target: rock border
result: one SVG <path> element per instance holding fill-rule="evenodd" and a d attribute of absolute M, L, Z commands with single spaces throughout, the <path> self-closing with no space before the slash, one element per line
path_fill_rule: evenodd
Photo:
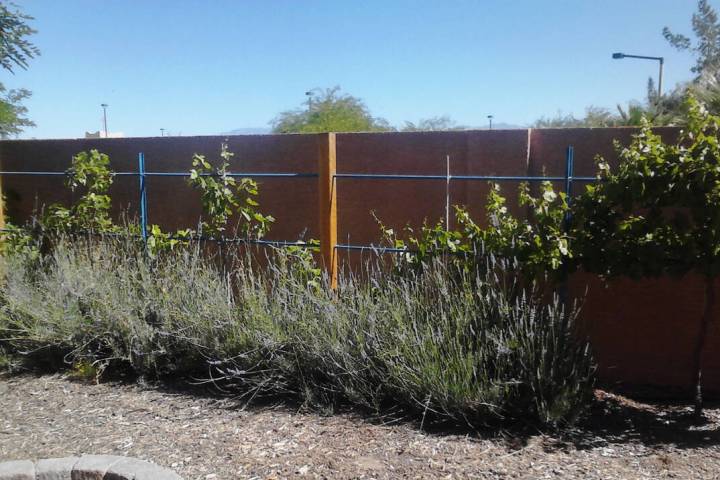
<path fill-rule="evenodd" d="M 170 470 L 149 462 L 129 457 L 109 455 L 84 455 L 80 457 L 74 457 L 43 459 L 36 462 L 26 460 L 0 462 L 0 480 L 184 480 L 180 476 Z"/>

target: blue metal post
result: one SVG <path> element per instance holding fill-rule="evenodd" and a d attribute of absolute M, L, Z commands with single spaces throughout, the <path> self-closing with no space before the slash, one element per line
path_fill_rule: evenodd
<path fill-rule="evenodd" d="M 574 169 L 574 148 L 571 144 L 566 150 L 565 192 L 567 205 L 570 207 L 572 200 L 572 185 Z M 559 299 L 566 313 L 568 309 L 568 278 L 570 271 L 566 260 L 562 266 L 562 281 L 559 283 L 557 291 Z M 563 227 L 566 234 L 570 234 L 571 221 L 572 217 L 569 208 L 566 212 L 563 223 Z M 566 322 L 567 316 L 563 315 L 563 322 Z"/>
<path fill-rule="evenodd" d="M 141 151 L 138 155 L 139 178 L 140 194 L 140 220 L 141 234 L 144 242 L 147 242 L 147 202 L 146 187 L 145 162 L 144 155 Z"/>
<path fill-rule="evenodd" d="M 566 162 L 565 185 L 565 192 L 568 198 L 568 203 L 572 192 L 572 185 L 574 165 L 574 148 L 572 145 L 567 147 L 566 152 Z"/>
<path fill-rule="evenodd" d="M 571 145 L 566 148 L 566 161 L 565 184 L 566 201 L 569 207 L 571 206 L 572 198 L 572 186 L 574 170 L 574 147 Z M 569 228 L 571 219 L 571 214 L 569 210 L 565 217 L 565 226 L 566 232 Z"/>

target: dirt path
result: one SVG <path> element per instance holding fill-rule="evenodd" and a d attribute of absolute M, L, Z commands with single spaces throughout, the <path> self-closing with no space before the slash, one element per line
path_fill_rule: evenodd
<path fill-rule="evenodd" d="M 56 375 L 40 377 L 24 376 L 0 379 L 0 460 L 42 458 L 93 453 L 128 455 L 149 460 L 174 469 L 188 480 L 244 478 L 491 478 L 579 478 L 602 479 L 662 478 L 720 478 L 720 408 L 709 409 L 710 423 L 695 428 L 685 422 L 682 410 L 669 413 L 612 397 L 606 403 L 611 412 L 599 418 L 598 424 L 570 441 L 540 435 L 524 439 L 481 439 L 460 435 L 427 434 L 410 425 L 382 426 L 348 415 L 322 416 L 288 411 L 286 407 L 241 409 L 233 401 L 112 384 L 92 385 L 77 383 Z"/>

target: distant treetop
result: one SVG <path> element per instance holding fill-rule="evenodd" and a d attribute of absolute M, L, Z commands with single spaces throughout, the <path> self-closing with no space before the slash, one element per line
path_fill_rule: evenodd
<path fill-rule="evenodd" d="M 392 129 L 386 120 L 378 117 L 373 117 L 368 108 L 362 100 L 348 94 L 340 93 L 340 86 L 325 89 L 315 89 L 307 92 L 307 100 L 302 108 L 282 112 L 271 121 L 273 133 L 305 133 L 375 131 L 388 131 Z"/>

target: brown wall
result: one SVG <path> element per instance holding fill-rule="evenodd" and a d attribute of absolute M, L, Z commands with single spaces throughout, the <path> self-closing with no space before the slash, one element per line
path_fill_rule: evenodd
<path fill-rule="evenodd" d="M 592 176 L 595 172 L 595 155 L 599 153 L 615 164 L 613 140 L 628 143 L 634 128 L 610 129 L 562 129 L 400 133 L 346 133 L 337 135 L 337 173 L 445 174 L 446 156 L 450 157 L 452 175 L 565 175 L 565 149 L 572 144 L 575 150 L 575 176 Z M 622 279 L 606 285 L 593 276 L 578 274 L 571 279 L 571 294 L 584 299 L 583 316 L 605 381 L 625 385 L 649 385 L 686 388 L 690 385 L 692 374 L 690 370 L 691 347 L 697 333 L 702 310 L 703 287 L 698 278 L 690 276 L 681 280 L 661 279 L 636 282 Z M 237 172 L 283 172 L 316 173 L 319 150 L 322 146 L 322 135 L 269 135 L 255 136 L 0 141 L 0 161 L 4 171 L 30 170 L 64 171 L 76 152 L 93 148 L 109 154 L 114 171 L 137 171 L 137 153 L 144 152 L 147 171 L 188 171 L 193 153 L 204 153 L 212 160 L 218 160 L 220 145 L 226 138 L 234 157 L 229 168 Z M 339 243 L 366 244 L 379 241 L 379 230 L 371 212 L 392 229 L 438 221 L 445 213 L 445 181 L 337 179 Z M 268 238 L 282 240 L 318 237 L 318 179 L 261 179 L 261 210 L 278 218 Z M 197 194 L 180 178 L 148 178 L 149 221 L 168 229 L 196 226 L 200 213 Z M 8 218 L 19 222 L 29 217 L 36 206 L 71 199 L 60 178 L 3 176 Z M 467 206 L 477 219 L 483 220 L 487 181 L 452 181 L 450 202 Z M 720 391 L 720 321 L 714 321 L 706 350 L 704 378 L 710 390 Z M 112 192 L 116 213 L 127 209 L 131 216 L 137 213 L 138 177 L 117 177 Z M 515 184 L 502 182 L 511 209 L 515 203 Z M 660 129 L 660 134 L 669 139 L 677 135 L 677 129 Z M 356 260 L 359 254 L 341 254 L 341 261 Z M 720 319 L 720 306 L 714 317 Z M 583 186 L 576 183 L 576 194 Z"/>
<path fill-rule="evenodd" d="M 0 141 L 0 160 L 3 171 L 63 171 L 69 166 L 72 156 L 78 152 L 95 148 L 110 156 L 112 169 L 117 172 L 129 171 L 138 172 L 138 153 L 143 152 L 147 172 L 181 172 L 190 170 L 193 153 L 205 154 L 212 163 L 219 163 L 220 144 L 227 139 L 229 149 L 235 154 L 230 163 L 230 171 L 281 173 L 315 173 L 317 169 L 317 152 L 321 135 L 294 135 L 268 136 L 183 137 L 18 141 Z M 261 209 L 277 218 L 270 238 L 296 240 L 307 226 L 309 236 L 317 236 L 317 218 L 316 180 L 312 178 L 264 178 L 259 180 Z M 201 212 L 198 194 L 181 177 L 146 177 L 149 221 L 158 224 L 165 229 L 196 226 Z M 7 216 L 12 220 L 20 221 L 28 218 L 37 205 L 69 200 L 71 196 L 64 187 L 62 177 L 4 176 L 3 191 L 7 198 Z M 130 216 L 137 216 L 138 208 L 139 182 L 137 177 L 117 176 L 111 190 L 116 214 L 127 210 Z"/>
<path fill-rule="evenodd" d="M 504 131 L 430 132 L 406 133 L 353 133 L 337 135 L 337 173 L 351 173 L 445 175 L 449 155 L 451 175 L 522 175 L 527 169 L 527 130 L 509 130 Z M 377 243 L 379 239 L 379 228 L 371 212 L 384 224 L 398 230 L 407 225 L 418 227 L 425 220 L 432 224 L 445 217 L 446 185 L 445 180 L 407 180 L 341 179 L 337 180 L 338 202 L 338 242 L 359 245 Z M 478 218 L 484 218 L 484 207 L 489 185 L 484 181 L 453 181 L 450 190 L 450 205 L 465 205 Z M 341 260 L 355 259 L 358 255 L 341 252 Z M 508 197 L 514 197 L 514 186 L 508 184 Z"/>

